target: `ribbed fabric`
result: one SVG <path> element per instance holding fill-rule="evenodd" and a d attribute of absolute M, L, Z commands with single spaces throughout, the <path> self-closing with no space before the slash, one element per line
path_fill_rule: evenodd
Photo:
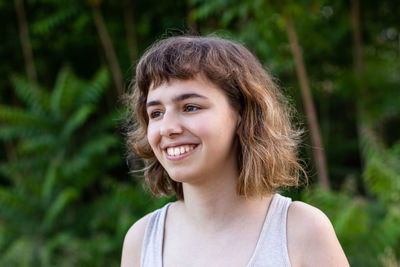
<path fill-rule="evenodd" d="M 162 208 L 154 211 L 150 217 L 145 230 L 143 242 L 142 246 L 141 259 L 141 267 L 162 267 L 162 254 L 164 231 L 164 226 L 166 213 L 168 206 L 172 203 L 168 203 Z"/>
<path fill-rule="evenodd" d="M 252 257 L 246 267 L 276 267 L 280 266 L 291 267 L 288 254 L 286 231 L 287 211 L 291 202 L 291 198 L 284 197 L 278 194 L 275 194 L 271 202 L 259 239 Z"/>
<path fill-rule="evenodd" d="M 284 197 L 276 193 L 272 199 L 254 252 L 246 267 L 291 267 L 290 263 L 287 246 L 286 230 L 287 212 L 291 202 L 290 198 Z M 162 254 L 165 218 L 168 207 L 171 203 L 167 203 L 164 207 L 153 212 L 149 219 L 145 232 L 142 248 L 141 259 L 141 267 L 162 267 Z"/>

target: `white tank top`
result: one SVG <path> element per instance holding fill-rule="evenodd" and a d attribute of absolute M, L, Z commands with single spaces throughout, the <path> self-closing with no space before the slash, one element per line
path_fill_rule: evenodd
<path fill-rule="evenodd" d="M 291 267 L 287 247 L 286 228 L 287 212 L 291 202 L 290 198 L 284 197 L 276 193 L 272 199 L 254 252 L 248 263 L 245 267 L 282 267 L 280 266 Z M 162 254 L 164 231 L 165 218 L 168 206 L 172 203 L 168 203 L 164 207 L 153 212 L 150 217 L 144 235 L 141 256 L 141 267 L 163 267 Z"/>

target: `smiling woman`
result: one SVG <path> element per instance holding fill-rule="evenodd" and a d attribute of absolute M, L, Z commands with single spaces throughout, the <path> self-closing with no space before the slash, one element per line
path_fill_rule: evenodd
<path fill-rule="evenodd" d="M 125 238 L 121 266 L 249 266 L 349 266 L 329 220 L 321 211 L 302 202 L 293 202 L 275 192 L 281 187 L 298 185 L 299 174 L 302 170 L 296 155 L 299 133 L 290 123 L 290 112 L 280 91 L 255 57 L 244 47 L 232 41 L 211 37 L 180 36 L 161 40 L 145 53 L 138 64 L 132 94 L 129 98 L 129 104 L 133 106 L 135 124 L 128 134 L 128 145 L 131 151 L 146 160 L 145 175 L 146 182 L 154 194 L 176 194 L 178 200 L 142 218 L 131 227 Z"/>
<path fill-rule="evenodd" d="M 213 177 L 220 177 L 229 170 L 237 170 L 235 142 L 235 132 L 238 124 L 239 114 L 232 109 L 224 93 L 202 77 L 199 76 L 189 80 L 180 80 L 174 79 L 159 86 L 150 88 L 147 99 L 147 109 L 149 120 L 147 130 L 147 139 L 157 159 L 172 180 L 186 185 L 193 184 L 195 179 L 197 183 L 204 182 Z M 157 105 L 148 105 L 153 103 Z"/>

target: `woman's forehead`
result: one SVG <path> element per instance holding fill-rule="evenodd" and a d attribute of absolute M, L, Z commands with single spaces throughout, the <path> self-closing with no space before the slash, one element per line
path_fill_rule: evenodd
<path fill-rule="evenodd" d="M 161 101 L 166 99 L 177 100 L 177 101 L 189 98 L 204 98 L 202 99 L 213 98 L 220 99 L 222 96 L 225 97 L 225 92 L 220 88 L 216 85 L 204 78 L 196 77 L 195 78 L 186 80 L 171 79 L 167 82 L 165 82 L 158 86 L 154 86 L 150 88 L 147 97 L 147 103 L 154 101 Z"/>

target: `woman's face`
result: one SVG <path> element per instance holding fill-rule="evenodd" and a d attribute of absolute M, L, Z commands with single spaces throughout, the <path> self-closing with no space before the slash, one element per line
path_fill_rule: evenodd
<path fill-rule="evenodd" d="M 236 161 L 237 156 L 235 142 L 236 129 L 239 121 L 239 115 L 230 105 L 226 96 L 222 90 L 205 79 L 198 76 L 194 79 L 184 81 L 174 79 L 157 87 L 150 89 L 147 98 L 147 112 L 149 119 L 147 134 L 148 141 L 156 157 L 172 179 L 178 182 L 184 182 L 193 183 L 200 182 L 209 177 L 215 177 L 226 172 L 228 168 L 237 168 Z"/>

